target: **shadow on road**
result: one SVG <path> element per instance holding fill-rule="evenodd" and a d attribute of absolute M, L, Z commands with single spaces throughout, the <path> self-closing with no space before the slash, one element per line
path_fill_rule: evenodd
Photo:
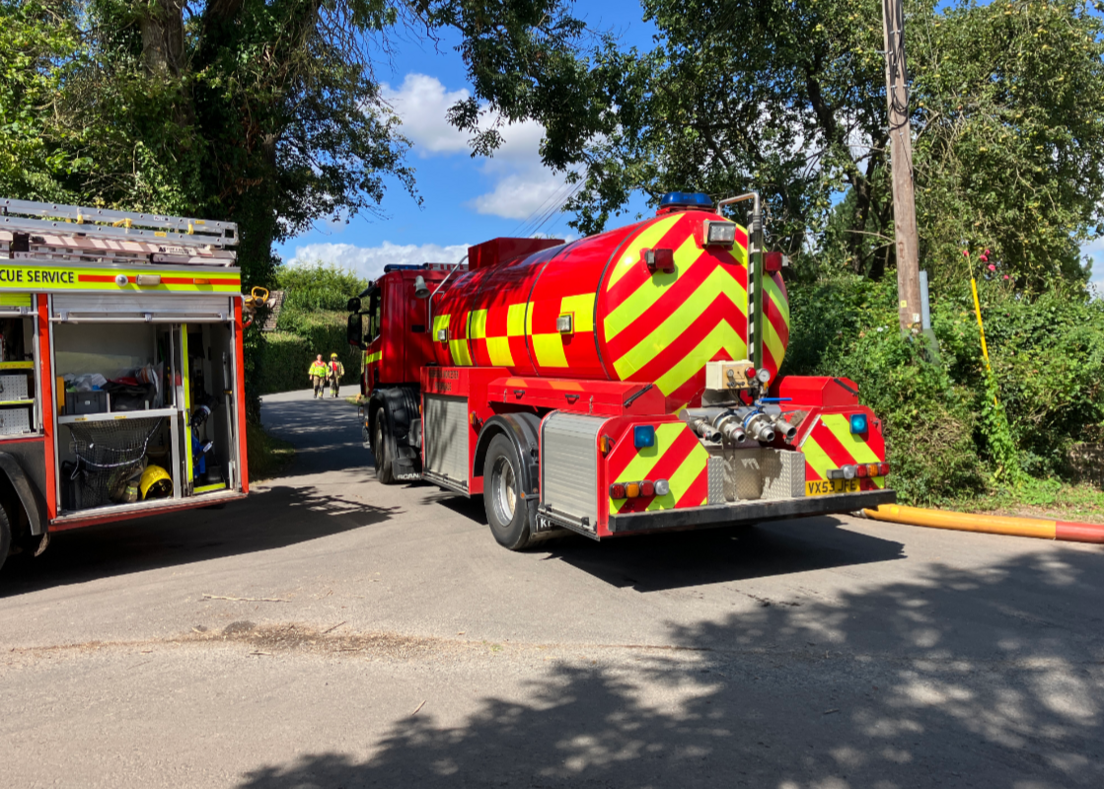
<path fill-rule="evenodd" d="M 958 787 L 1098 787 L 1104 784 L 1104 635 L 1099 554 L 1069 551 L 1027 556 L 974 573 L 937 566 L 919 582 L 894 583 L 814 604 L 760 607 L 748 613 L 673 630 L 674 642 L 697 652 L 644 651 L 626 667 L 561 663 L 528 682 L 527 702 L 488 696 L 459 725 L 443 726 L 434 719 L 433 698 L 417 716 L 396 722 L 385 736 L 367 745 L 372 756 L 364 761 L 344 753 L 321 753 L 251 771 L 239 785 L 244 789 L 393 786 L 621 787 Z"/>
<path fill-rule="evenodd" d="M 279 548 L 386 521 L 395 510 L 370 506 L 353 497 L 322 494 L 312 486 L 296 487 L 283 485 L 251 493 L 246 500 L 229 503 L 223 510 L 200 509 L 81 529 L 54 535 L 49 549 L 36 559 L 23 555 L 11 557 L 4 566 L 0 597 L 20 595 L 36 590 L 124 574 Z"/>
<path fill-rule="evenodd" d="M 745 527 L 612 538 L 598 542 L 571 533 L 534 546 L 532 551 L 563 562 L 616 587 L 648 592 L 887 561 L 906 558 L 901 543 L 840 528 L 840 522 L 832 518 L 811 518 Z M 420 504 L 439 504 L 486 527 L 487 523 L 482 497 L 469 499 L 427 487 Z M 493 540 L 488 528 L 486 540 Z"/>

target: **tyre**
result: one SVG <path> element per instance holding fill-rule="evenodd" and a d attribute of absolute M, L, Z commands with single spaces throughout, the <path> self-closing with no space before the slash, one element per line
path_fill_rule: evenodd
<path fill-rule="evenodd" d="M 494 537 L 499 544 L 510 550 L 522 550 L 530 544 L 531 533 L 526 502 L 522 497 L 521 476 L 521 463 L 511 441 L 504 435 L 498 435 L 490 442 L 484 464 L 484 501 L 487 519 Z"/>
<path fill-rule="evenodd" d="M 2 567 L 8 556 L 11 545 L 12 535 L 12 531 L 8 517 L 4 507 L 0 507 L 0 567 Z"/>
<path fill-rule="evenodd" d="M 393 439 L 389 433 L 385 410 L 381 407 L 377 410 L 374 422 L 372 446 L 372 450 L 375 462 L 375 468 L 377 479 L 383 484 L 393 484 L 395 480 L 392 460 L 394 456 Z"/>

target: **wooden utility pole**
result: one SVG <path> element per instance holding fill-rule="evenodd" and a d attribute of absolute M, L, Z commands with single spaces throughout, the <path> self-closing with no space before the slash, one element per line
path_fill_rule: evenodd
<path fill-rule="evenodd" d="M 911 131 L 909 119 L 904 38 L 904 16 L 902 0 L 882 0 L 886 59 L 886 78 L 895 227 L 900 327 L 903 332 L 920 330 L 921 312 L 917 230 L 916 226 L 912 158 Z"/>

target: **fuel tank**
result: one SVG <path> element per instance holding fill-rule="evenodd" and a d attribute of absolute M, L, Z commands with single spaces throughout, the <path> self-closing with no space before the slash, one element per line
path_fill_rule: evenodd
<path fill-rule="evenodd" d="M 663 393 L 669 412 L 699 404 L 704 387 L 706 362 L 748 359 L 748 236 L 745 228 L 736 225 L 733 248 L 702 244 L 705 221 L 728 221 L 711 211 L 689 210 L 664 215 L 511 260 L 483 266 L 452 277 L 432 299 L 432 336 L 438 365 L 502 366 L 517 375 L 651 382 Z M 782 362 L 788 339 L 789 316 L 787 295 L 780 274 L 764 275 L 764 366 L 774 378 Z M 661 261 L 673 255 L 673 271 L 649 266 L 646 253 L 656 250 Z"/>

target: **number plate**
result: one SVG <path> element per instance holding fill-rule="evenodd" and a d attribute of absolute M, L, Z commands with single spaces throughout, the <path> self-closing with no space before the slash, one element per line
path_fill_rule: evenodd
<path fill-rule="evenodd" d="M 860 480 L 856 478 L 849 480 L 844 479 L 832 480 L 819 480 L 806 482 L 806 496 L 812 496 L 860 492 Z"/>

